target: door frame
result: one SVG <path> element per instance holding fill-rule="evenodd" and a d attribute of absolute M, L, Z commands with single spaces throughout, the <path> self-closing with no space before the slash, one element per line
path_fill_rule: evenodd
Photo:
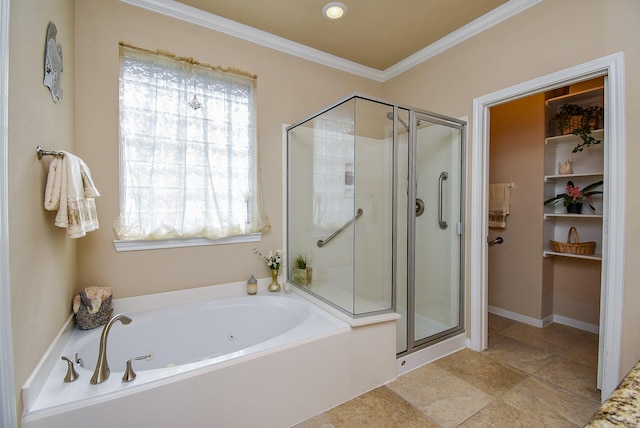
<path fill-rule="evenodd" d="M 8 190 L 7 182 L 8 174 L 8 126 L 9 56 L 10 0 L 0 0 L 0 72 L 0 416 L 0 426 L 13 427 L 17 425 L 17 413 L 14 380 L 13 351 L 11 325 L 11 309 L 9 265 Z"/>
<path fill-rule="evenodd" d="M 602 264 L 600 318 L 601 351 L 599 357 L 602 400 L 606 399 L 616 388 L 620 380 L 620 367 L 622 328 L 622 311 L 624 287 L 626 164 L 624 57 L 622 51 L 614 54 L 562 70 L 473 99 L 472 137 L 474 142 L 471 156 L 470 243 L 470 330 L 469 347 L 479 352 L 487 348 L 488 320 L 488 257 L 487 252 L 488 222 L 486 214 L 488 209 L 489 129 L 489 109 L 494 106 L 527 96 L 592 78 L 606 76 L 605 105 L 608 112 L 607 118 L 604 171 L 607 178 L 603 186 L 604 194 L 603 253 Z"/>

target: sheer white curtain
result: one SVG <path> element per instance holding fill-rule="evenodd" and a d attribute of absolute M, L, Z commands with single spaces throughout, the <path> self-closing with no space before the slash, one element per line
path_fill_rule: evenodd
<path fill-rule="evenodd" d="M 192 61 L 121 45 L 120 106 L 121 183 L 121 215 L 115 226 L 117 238 L 123 240 L 149 240 L 202 237 L 213 239 L 261 231 L 269 227 L 261 212 L 257 168 L 255 96 L 257 78 L 198 64 Z"/>

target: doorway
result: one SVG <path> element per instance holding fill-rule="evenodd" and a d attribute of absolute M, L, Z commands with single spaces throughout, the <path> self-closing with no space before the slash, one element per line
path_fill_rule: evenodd
<path fill-rule="evenodd" d="M 617 53 L 483 96 L 474 100 L 473 139 L 476 143 L 473 147 L 471 176 L 471 257 L 470 268 L 471 312 L 471 327 L 470 348 L 481 351 L 487 348 L 487 312 L 488 308 L 487 283 L 487 245 L 488 229 L 487 212 L 489 136 L 489 111 L 491 107 L 532 94 L 553 89 L 600 76 L 605 76 L 608 89 L 605 94 L 605 103 L 608 107 L 608 124 L 605 136 L 605 169 L 608 179 L 604 184 L 604 210 L 607 221 L 603 226 L 606 232 L 603 236 L 602 287 L 600 318 L 601 351 L 599 357 L 599 377 L 602 381 L 602 397 L 608 397 L 620 381 L 621 317 L 623 286 L 625 191 L 625 163 L 623 54 Z"/>

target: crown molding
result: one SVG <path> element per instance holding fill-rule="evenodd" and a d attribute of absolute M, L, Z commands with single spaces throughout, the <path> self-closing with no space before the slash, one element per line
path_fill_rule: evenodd
<path fill-rule="evenodd" d="M 385 70 L 380 70 L 351 61 L 345 59 L 269 33 L 172 0 L 120 0 L 124 3 L 178 19 L 273 49 L 343 71 L 380 82 L 393 78 L 477 34 L 535 5 L 544 0 L 510 0 L 506 3 L 392 66 Z"/>
<path fill-rule="evenodd" d="M 381 74 L 382 82 L 394 77 L 404 72 L 462 42 L 535 5 L 544 0 L 510 0 L 492 11 L 453 32 L 383 71 Z"/>
<path fill-rule="evenodd" d="M 122 2 L 210 29 L 285 53 L 353 74 L 382 82 L 382 75 L 380 71 L 309 47 L 252 27 L 219 16 L 172 0 L 121 0 Z"/>

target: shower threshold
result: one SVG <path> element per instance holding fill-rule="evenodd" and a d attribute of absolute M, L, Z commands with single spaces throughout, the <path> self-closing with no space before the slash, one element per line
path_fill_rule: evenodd
<path fill-rule="evenodd" d="M 465 331 L 457 335 L 434 344 L 414 352 L 400 356 L 396 359 L 397 376 L 399 376 L 424 365 L 430 363 L 460 350 L 466 348 L 467 341 Z"/>

